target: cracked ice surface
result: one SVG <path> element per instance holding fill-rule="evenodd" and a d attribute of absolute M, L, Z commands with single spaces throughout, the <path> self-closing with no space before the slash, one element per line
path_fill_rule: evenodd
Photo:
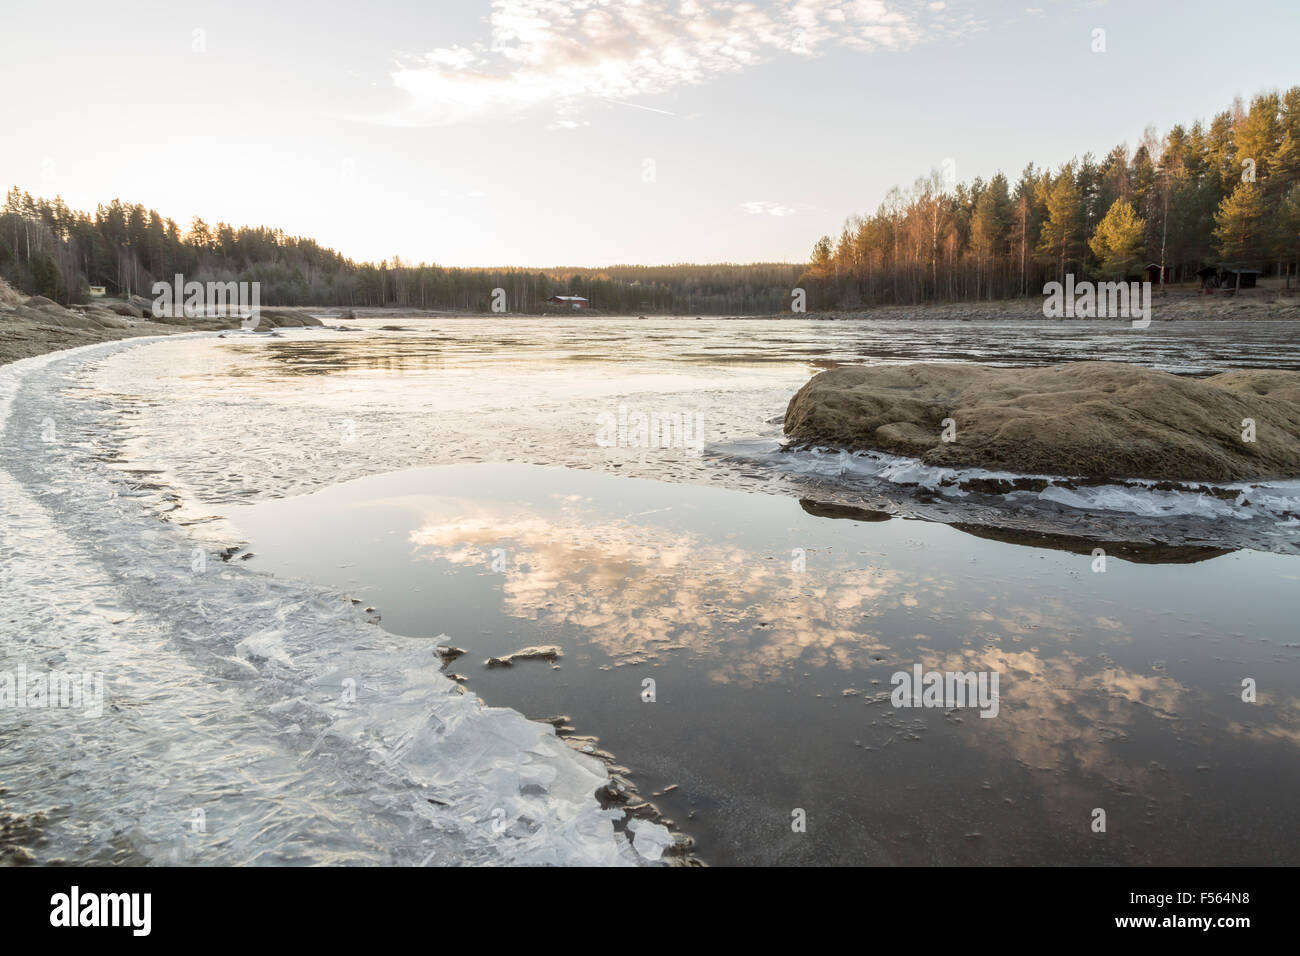
<path fill-rule="evenodd" d="M 612 823 L 620 812 L 600 810 L 593 792 L 608 779 L 599 762 L 572 751 L 547 724 L 531 722 L 513 710 L 487 707 L 440 674 L 429 643 L 395 637 L 364 621 L 347 598 L 322 588 L 271 579 L 203 552 L 183 526 L 157 520 L 125 476 L 105 463 L 104 403 L 78 392 L 80 365 L 139 343 L 104 343 L 0 366 L 0 671 L 103 673 L 103 713 L 96 718 L 84 709 L 0 706 L 0 810 L 23 823 L 23 845 L 36 862 L 254 864 L 617 864 L 636 859 Z"/>

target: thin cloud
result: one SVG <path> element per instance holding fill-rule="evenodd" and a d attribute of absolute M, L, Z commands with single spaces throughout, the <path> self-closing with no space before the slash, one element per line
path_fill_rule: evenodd
<path fill-rule="evenodd" d="M 750 201 L 741 204 L 741 208 L 750 215 L 766 215 L 778 217 L 792 216 L 801 211 L 812 209 L 813 207 L 802 203 L 790 205 L 771 201 Z"/>
<path fill-rule="evenodd" d="M 944 4 L 909 0 L 777 0 L 764 7 L 735 0 L 493 0 L 488 43 L 437 49 L 420 55 L 402 57 L 390 75 L 395 88 L 405 94 L 404 106 L 374 119 L 401 126 L 442 125 L 547 106 L 565 112 L 594 99 L 636 105 L 630 101 L 751 69 L 780 55 L 814 56 L 836 47 L 864 51 L 906 49 L 956 28 Z"/>
<path fill-rule="evenodd" d="M 670 111 L 642 105 L 638 104 L 606 99 L 605 102 L 615 105 L 623 106 L 661 114 L 671 116 L 677 115 Z"/>

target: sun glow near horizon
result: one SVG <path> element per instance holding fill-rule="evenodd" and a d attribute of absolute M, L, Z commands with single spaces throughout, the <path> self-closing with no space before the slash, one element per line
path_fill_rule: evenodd
<path fill-rule="evenodd" d="M 804 262 L 818 236 L 837 233 L 846 214 L 873 211 L 893 185 L 905 185 L 951 158 L 962 181 L 1136 139 L 1146 124 L 1206 115 L 1237 95 L 1276 85 L 1293 65 L 1283 34 L 1253 36 L 1249 55 L 1224 43 L 1221 55 L 1239 60 L 1210 79 L 1173 53 L 1194 25 L 1160 23 L 1104 7 L 1062 5 L 1050 19 L 1010 3 L 781 0 L 763 5 L 713 0 L 653 0 L 629 5 L 583 0 L 503 0 L 446 4 L 437 17 L 382 2 L 362 16 L 352 7 L 327 3 L 311 21 L 240 1 L 221 14 L 176 7 L 132 19 L 79 3 L 72 32 L 68 16 L 25 6 L 5 11 L 0 76 L 27 92 L 9 104 L 0 168 L 4 184 L 90 211 L 114 198 L 156 210 L 186 228 L 191 220 L 269 226 L 316 240 L 355 261 L 403 260 L 458 266 L 639 263 Z M 1115 105 L 1102 112 L 1074 107 L 1081 77 L 1089 91 Z M 1089 32 L 1100 22 L 1112 38 L 1103 63 L 1088 49 Z M 991 109 L 1012 90 L 1015 109 Z"/>

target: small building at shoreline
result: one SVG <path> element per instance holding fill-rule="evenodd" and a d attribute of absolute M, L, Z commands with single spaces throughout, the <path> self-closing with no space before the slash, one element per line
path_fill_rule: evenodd
<path fill-rule="evenodd" d="M 1150 282 L 1154 285 L 1168 284 L 1172 282 L 1172 267 L 1168 266 L 1162 266 L 1157 263 L 1148 263 L 1144 268 L 1144 279 Z"/>
<path fill-rule="evenodd" d="M 566 296 L 554 295 L 545 300 L 548 304 L 565 308 L 570 308 L 576 311 L 588 309 L 590 304 L 588 298 L 577 296 Z"/>
<path fill-rule="evenodd" d="M 1256 288 L 1257 278 L 1262 273 L 1258 269 L 1227 267 L 1223 269 L 1220 276 L 1222 286 L 1226 289 L 1240 289 Z"/>

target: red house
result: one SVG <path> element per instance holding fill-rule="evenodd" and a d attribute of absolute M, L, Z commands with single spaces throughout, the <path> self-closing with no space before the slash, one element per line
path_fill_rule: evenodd
<path fill-rule="evenodd" d="M 546 301 L 550 304 L 565 308 L 570 308 L 574 310 L 586 310 L 589 306 L 589 301 L 586 297 L 572 296 L 565 296 L 556 295 L 549 297 Z"/>

